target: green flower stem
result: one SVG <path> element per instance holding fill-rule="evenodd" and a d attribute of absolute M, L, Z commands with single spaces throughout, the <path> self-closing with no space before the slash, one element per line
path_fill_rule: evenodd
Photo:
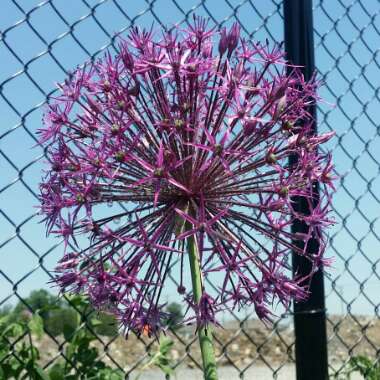
<path fill-rule="evenodd" d="M 212 331 L 210 326 L 198 328 L 198 334 L 202 357 L 204 376 L 204 380 L 217 380 L 217 374 L 214 350 L 212 339 Z M 194 235 L 187 238 L 188 251 L 190 264 L 193 292 L 194 302 L 199 303 L 203 291 L 199 257 L 196 241 Z"/>

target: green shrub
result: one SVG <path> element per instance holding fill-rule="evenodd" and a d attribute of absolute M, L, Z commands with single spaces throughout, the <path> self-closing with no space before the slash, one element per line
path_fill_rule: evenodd
<path fill-rule="evenodd" d="M 22 312 L 26 310 L 30 310 L 28 306 L 34 311 L 39 310 L 40 315 L 44 320 L 48 317 L 51 310 L 58 308 L 62 305 L 62 301 L 58 297 L 51 294 L 45 289 L 39 289 L 31 292 L 28 297 L 25 298 L 25 303 L 20 301 L 16 306 L 13 311 L 13 315 L 16 320 L 22 316 Z"/>
<path fill-rule="evenodd" d="M 51 335 L 55 337 L 62 334 L 65 328 L 69 328 L 74 329 L 78 326 L 78 322 L 77 313 L 75 310 L 67 308 L 59 308 L 50 312 L 48 316 L 44 320 L 44 326 L 47 332 Z"/>
<path fill-rule="evenodd" d="M 177 303 L 173 302 L 174 303 L 170 303 L 166 308 L 166 312 L 170 315 L 169 316 L 166 322 L 167 326 L 172 329 L 178 329 L 183 318 L 183 314 L 181 305 Z"/>
<path fill-rule="evenodd" d="M 77 327 L 83 323 L 95 327 L 99 326 L 99 320 L 95 318 L 95 313 L 88 314 L 89 305 L 83 297 L 76 296 L 71 298 L 71 302 L 80 313 L 66 307 L 47 309 L 45 302 L 39 303 L 43 310 L 36 310 L 34 314 L 19 305 L 12 311 L 0 318 L 0 380 L 6 380 L 23 379 L 44 380 L 122 380 L 124 376 L 121 371 L 110 367 L 101 359 L 97 348 L 90 344 L 96 339 L 89 329 L 82 326 L 79 330 Z M 66 360 L 60 359 L 47 369 L 43 369 L 39 364 L 40 354 L 34 343 L 35 339 L 41 338 L 47 326 L 55 334 L 61 331 L 67 342 L 64 347 Z M 43 293 L 38 293 L 38 298 L 42 294 L 47 295 Z M 38 305 L 34 302 L 33 306 Z"/>
<path fill-rule="evenodd" d="M 106 313 L 101 312 L 97 315 L 97 319 L 98 319 L 100 323 L 95 327 L 95 331 L 97 334 L 112 337 L 116 335 L 118 335 L 118 323 L 114 316 Z"/>
<path fill-rule="evenodd" d="M 77 312 L 65 299 L 52 295 L 45 289 L 33 290 L 25 300 L 25 303 L 20 301 L 12 311 L 10 307 L 0 309 L 0 315 L 11 313 L 15 321 L 22 321 L 30 311 L 27 305 L 34 311 L 39 310 L 39 313 L 42 318 L 44 327 L 47 333 L 55 337 L 61 335 L 66 327 L 72 329 L 78 327 Z M 95 316 L 100 323 L 94 326 L 94 331 L 98 334 L 108 336 L 114 336 L 118 334 L 118 328 L 116 319 L 112 315 L 102 312 L 97 312 L 87 303 L 86 314 L 88 315 Z"/>
<path fill-rule="evenodd" d="M 351 374 L 355 372 L 359 372 L 365 380 L 380 380 L 380 364 L 363 355 L 357 355 L 359 356 L 352 357 L 349 361 L 348 366 L 348 370 L 346 374 L 350 379 Z"/>

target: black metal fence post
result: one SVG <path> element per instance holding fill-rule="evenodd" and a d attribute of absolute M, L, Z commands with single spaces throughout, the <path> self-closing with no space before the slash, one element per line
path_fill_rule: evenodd
<path fill-rule="evenodd" d="M 295 347 L 297 380 L 326 380 L 328 376 L 328 368 L 325 301 L 323 271 L 319 270 L 312 279 L 310 289 L 311 294 L 307 302 L 295 303 L 294 308 Z M 302 71 L 306 80 L 310 79 L 315 69 L 314 56 L 312 0 L 284 0 L 285 49 L 287 54 L 287 58 L 291 63 L 303 66 Z M 310 263 L 304 257 L 293 254 L 293 272 L 301 276 L 310 272 Z M 304 198 L 295 197 L 296 207 L 299 212 L 308 214 L 308 206 Z M 292 226 L 293 231 L 303 232 L 307 231 L 306 223 L 295 220 Z M 308 250 L 311 254 L 317 252 L 319 248 L 318 240 L 313 240 L 309 243 Z M 316 109 L 313 105 L 309 110 L 316 120 Z M 315 203 L 318 203 L 318 187 L 315 183 Z M 290 158 L 290 165 L 298 160 L 296 156 Z M 316 133 L 316 122 L 312 131 Z"/>

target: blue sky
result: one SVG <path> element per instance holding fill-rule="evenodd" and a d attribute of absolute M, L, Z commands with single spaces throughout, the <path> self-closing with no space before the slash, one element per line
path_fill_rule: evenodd
<path fill-rule="evenodd" d="M 35 132 L 41 125 L 42 105 L 57 83 L 65 78 L 65 72 L 86 60 L 92 54 L 109 47 L 111 37 L 116 33 L 125 31 L 132 23 L 148 27 L 159 19 L 164 24 L 171 24 L 184 19 L 184 13 L 194 10 L 197 15 L 212 16 L 214 20 L 229 25 L 238 18 L 242 25 L 244 33 L 254 32 L 254 39 L 282 41 L 281 1 L 193 0 L 177 0 L 176 5 L 170 0 L 143 1 L 119 0 L 57 0 L 40 2 L 35 0 L 2 0 L 0 22 L 3 38 L 0 42 L 0 239 L 0 302 L 13 293 L 11 284 L 4 275 L 17 284 L 17 293 L 23 296 L 35 288 L 46 287 L 47 275 L 45 271 L 53 268 L 62 251 L 56 239 L 45 237 L 44 225 L 38 223 L 41 217 L 35 216 L 37 200 L 33 194 L 41 177 L 43 151 L 38 147 L 33 149 Z M 352 302 L 351 311 L 363 314 L 374 314 L 374 305 L 380 304 L 379 282 L 380 269 L 376 265 L 380 257 L 380 167 L 376 160 L 380 151 L 379 110 L 380 66 L 379 51 L 380 31 L 380 3 L 376 0 L 365 0 L 366 10 L 361 7 L 360 2 L 345 0 L 314 1 L 315 10 L 314 15 L 317 68 L 327 84 L 319 91 L 325 102 L 321 104 L 318 117 L 320 131 L 335 130 L 338 136 L 327 147 L 333 150 L 336 168 L 342 179 L 334 199 L 336 225 L 331 231 L 331 239 L 328 255 L 337 257 L 327 284 L 327 305 L 330 313 L 342 312 L 342 304 L 337 293 L 348 302 Z M 359 294 L 359 287 L 358 282 L 366 280 L 363 288 L 369 299 Z M 6 302 L 15 303 L 17 299 L 13 296 Z M 334 281 L 336 292 L 331 290 L 331 281 Z M 266 18 L 266 26 L 262 27 L 262 18 Z M 32 274 L 25 276 L 32 269 Z"/>

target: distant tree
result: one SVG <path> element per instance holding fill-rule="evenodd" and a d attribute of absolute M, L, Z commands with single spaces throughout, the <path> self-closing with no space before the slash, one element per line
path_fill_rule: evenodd
<path fill-rule="evenodd" d="M 16 319 L 21 316 L 24 310 L 29 310 L 28 306 L 31 307 L 32 311 L 37 311 L 38 309 L 40 315 L 43 319 L 47 319 L 51 311 L 52 310 L 58 308 L 62 305 L 62 301 L 54 295 L 50 294 L 47 290 L 43 289 L 33 290 L 25 299 L 25 303 L 21 301 L 17 304 L 13 311 L 13 313 Z"/>
<path fill-rule="evenodd" d="M 176 329 L 180 327 L 179 323 L 180 323 L 183 318 L 183 314 L 181 305 L 177 303 L 173 302 L 174 303 L 170 303 L 166 308 L 166 312 L 170 315 L 169 316 L 166 323 L 168 327 L 172 329 Z"/>
<path fill-rule="evenodd" d="M 1 318 L 10 314 L 12 310 L 12 306 L 10 305 L 6 305 L 0 308 L 0 318 Z"/>
<path fill-rule="evenodd" d="M 61 314 L 64 305 L 64 301 L 60 300 L 57 296 L 53 295 L 44 289 L 39 289 L 37 290 L 33 290 L 24 300 L 24 302 L 20 301 L 15 307 L 12 312 L 13 317 L 15 321 L 20 321 L 25 319 L 30 311 L 29 306 L 32 310 L 32 312 L 38 312 L 42 319 L 44 328 L 52 335 L 56 336 L 62 333 L 62 322 L 68 318 Z"/>
<path fill-rule="evenodd" d="M 112 315 L 102 312 L 95 311 L 89 303 L 82 297 L 76 296 L 82 299 L 79 303 L 74 302 L 69 303 L 65 299 L 61 299 L 44 289 L 39 289 L 31 292 L 25 299 L 25 303 L 20 301 L 13 310 L 8 309 L 0 309 L 0 317 L 3 310 L 3 313 L 10 312 L 15 321 L 23 321 L 31 314 L 29 308 L 26 303 L 35 313 L 38 309 L 38 313 L 41 317 L 43 321 L 43 325 L 46 331 L 53 336 L 58 336 L 69 330 L 74 331 L 79 325 L 78 311 L 92 317 L 96 317 L 97 322 L 96 326 L 90 326 L 98 335 L 113 336 L 118 335 L 118 324 L 116 320 Z"/>
<path fill-rule="evenodd" d="M 66 329 L 74 330 L 78 327 L 78 323 L 77 312 L 72 308 L 66 306 L 53 310 L 52 310 L 44 321 L 44 326 L 47 332 L 53 336 L 57 336 L 62 334 Z"/>

